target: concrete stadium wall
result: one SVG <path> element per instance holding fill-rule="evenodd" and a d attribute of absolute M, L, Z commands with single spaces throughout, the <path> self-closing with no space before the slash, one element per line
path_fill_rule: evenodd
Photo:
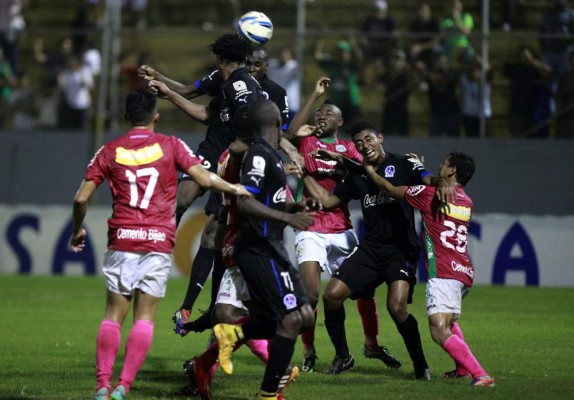
<path fill-rule="evenodd" d="M 403 138 L 390 136 L 385 138 L 384 147 L 386 151 L 401 153 L 414 152 L 425 157 L 425 164 L 431 172 L 436 172 L 439 164 L 447 153 L 452 149 L 464 151 L 472 155 L 477 163 L 477 170 L 466 191 L 475 201 L 475 213 L 502 213 L 516 215 L 573 215 L 571 204 L 573 190 L 571 185 L 574 162 L 572 155 L 574 148 L 574 141 L 534 141 L 499 139 L 484 139 Z M 92 136 L 73 132 L 0 132 L 0 204 L 10 204 L 69 205 L 81 180 L 87 164 L 92 155 Z M 203 134 L 177 134 L 195 150 L 203 138 Z M 98 190 L 97 204 L 104 205 L 110 204 L 109 190 Z"/>

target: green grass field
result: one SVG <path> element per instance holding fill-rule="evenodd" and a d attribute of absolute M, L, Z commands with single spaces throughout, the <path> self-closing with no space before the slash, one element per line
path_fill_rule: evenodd
<path fill-rule="evenodd" d="M 466 381 L 448 381 L 442 378 L 442 372 L 452 369 L 452 362 L 446 353 L 431 341 L 425 316 L 423 287 L 418 286 L 411 310 L 418 320 L 427 356 L 433 375 L 432 382 L 413 381 L 412 367 L 401 339 L 384 308 L 383 287 L 379 292 L 380 328 L 380 341 L 404 362 L 399 371 L 390 370 L 377 360 L 367 360 L 362 355 L 362 331 L 355 303 L 347 302 L 347 332 L 350 348 L 356 359 L 355 369 L 338 376 L 324 374 L 334 354 L 324 327 L 321 310 L 316 336 L 318 354 L 317 373 L 301 375 L 288 391 L 288 399 L 418 399 L 565 399 L 574 397 L 574 382 L 570 369 L 574 360 L 574 289 L 552 289 L 488 286 L 475 287 L 465 302 L 460 323 L 467 342 L 484 367 L 497 379 L 496 388 L 471 388 Z M 90 399 L 95 388 L 95 338 L 104 308 L 104 283 L 102 278 L 1 276 L 0 281 L 0 308 L 3 322 L 0 334 L 0 399 Z M 187 279 L 173 279 L 169 282 L 167 298 L 161 304 L 156 321 L 154 343 L 147 360 L 133 385 L 129 397 L 133 399 L 168 399 L 173 391 L 187 382 L 180 369 L 182 361 L 203 352 L 209 335 L 192 333 L 183 339 L 172 333 L 171 313 L 179 306 L 187 285 Z M 251 400 L 259 387 L 264 367 L 245 347 L 234 355 L 234 376 L 225 376 L 220 370 L 213 382 L 213 399 Z M 194 316 L 198 316 L 198 309 L 207 307 L 209 290 L 207 286 L 196 304 Z M 301 360 L 301 346 L 299 340 L 294 358 L 298 365 Z M 127 334 L 131 322 L 124 326 L 123 339 Z M 118 358 L 123 360 L 123 347 Z"/>

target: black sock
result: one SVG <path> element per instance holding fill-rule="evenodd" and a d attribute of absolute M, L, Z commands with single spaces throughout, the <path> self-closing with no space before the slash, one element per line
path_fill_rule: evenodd
<path fill-rule="evenodd" d="M 192 269 L 186 295 L 181 307 L 190 310 L 192 309 L 194 304 L 206 281 L 212 268 L 214 256 L 214 250 L 200 246 L 192 265 Z"/>
<path fill-rule="evenodd" d="M 217 297 L 218 292 L 221 281 L 226 269 L 223 259 L 223 253 L 219 250 L 215 250 L 214 253 L 213 269 L 212 276 L 211 301 L 210 305 L 210 309 L 214 308 Z"/>
<path fill-rule="evenodd" d="M 413 315 L 409 314 L 408 318 L 404 322 L 397 324 L 397 328 L 402 337 L 411 359 L 413 362 L 415 370 L 419 371 L 428 368 L 428 365 L 425 358 L 423 350 L 417 321 Z"/>
<path fill-rule="evenodd" d="M 345 321 L 346 315 L 344 305 L 334 309 L 329 309 L 325 308 L 324 315 L 325 313 L 325 325 L 331 341 L 335 347 L 336 355 L 341 357 L 345 357 L 349 355 L 349 351 L 346 338 Z"/>
<path fill-rule="evenodd" d="M 244 340 L 257 339 L 273 339 L 275 335 L 277 328 L 277 322 L 270 320 L 250 320 L 242 324 L 242 329 L 244 336 Z"/>
<path fill-rule="evenodd" d="M 280 380 L 284 374 L 293 356 L 296 339 L 292 339 L 277 335 L 272 340 L 269 350 L 269 357 L 261 387 L 261 390 L 266 392 L 275 393 L 277 390 Z"/>

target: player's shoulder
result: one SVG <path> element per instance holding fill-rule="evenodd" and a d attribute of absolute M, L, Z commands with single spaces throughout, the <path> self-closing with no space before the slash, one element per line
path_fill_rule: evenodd
<path fill-rule="evenodd" d="M 286 91 L 283 87 L 273 80 L 267 76 L 260 82 L 259 82 L 262 89 L 267 92 L 284 93 L 286 96 Z"/>

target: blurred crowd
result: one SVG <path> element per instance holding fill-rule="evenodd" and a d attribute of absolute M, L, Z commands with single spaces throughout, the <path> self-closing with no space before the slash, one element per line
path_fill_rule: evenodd
<path fill-rule="evenodd" d="M 315 41 L 312 56 L 317 66 L 330 77 L 329 98 L 342 109 L 347 125 L 364 115 L 363 98 L 374 91 L 380 94 L 380 121 L 376 121 L 386 134 L 410 135 L 412 111 L 409 107 L 411 97 L 427 98 L 428 131 L 428 136 L 475 137 L 480 136 L 482 116 L 487 136 L 493 111 L 491 103 L 492 89 L 495 79 L 508 87 L 508 129 L 512 137 L 537 138 L 574 137 L 574 11 L 565 0 L 553 0 L 540 18 L 540 40 L 537 48 L 516 41 L 515 50 L 504 60 L 492 60 L 488 63 L 481 59 L 476 33 L 475 16 L 466 11 L 462 1 L 454 0 L 445 8 L 435 9 L 431 1 L 420 1 L 408 26 L 401 26 L 387 0 L 372 1 L 372 8 L 355 31 L 343 37 L 333 45 L 321 39 Z M 84 130 L 89 128 L 101 65 L 100 44 L 102 22 L 101 5 L 97 0 L 79 2 L 67 36 L 55 45 L 40 37 L 34 39 L 34 61 L 43 67 L 42 78 L 28 76 L 26 69 L 20 65 L 20 38 L 26 30 L 26 0 L 0 0 L 0 128 L 27 129 L 31 128 Z M 297 111 L 300 101 L 301 83 L 298 75 L 299 65 L 292 47 L 284 46 L 273 51 L 274 56 L 269 63 L 268 75 L 286 89 L 292 113 Z M 143 64 L 162 65 L 148 49 L 125 52 L 120 59 L 123 82 L 126 90 L 140 87 L 136 72 L 137 66 Z M 124 23 L 136 29 L 145 29 L 147 0 L 123 0 Z M 499 0 L 503 2 L 501 32 L 513 29 L 513 11 L 520 0 Z M 235 18 L 241 13 L 240 0 L 226 0 Z M 221 20 L 215 11 L 209 13 L 208 25 Z M 168 8 L 174 2 L 166 1 L 164 6 Z"/>

